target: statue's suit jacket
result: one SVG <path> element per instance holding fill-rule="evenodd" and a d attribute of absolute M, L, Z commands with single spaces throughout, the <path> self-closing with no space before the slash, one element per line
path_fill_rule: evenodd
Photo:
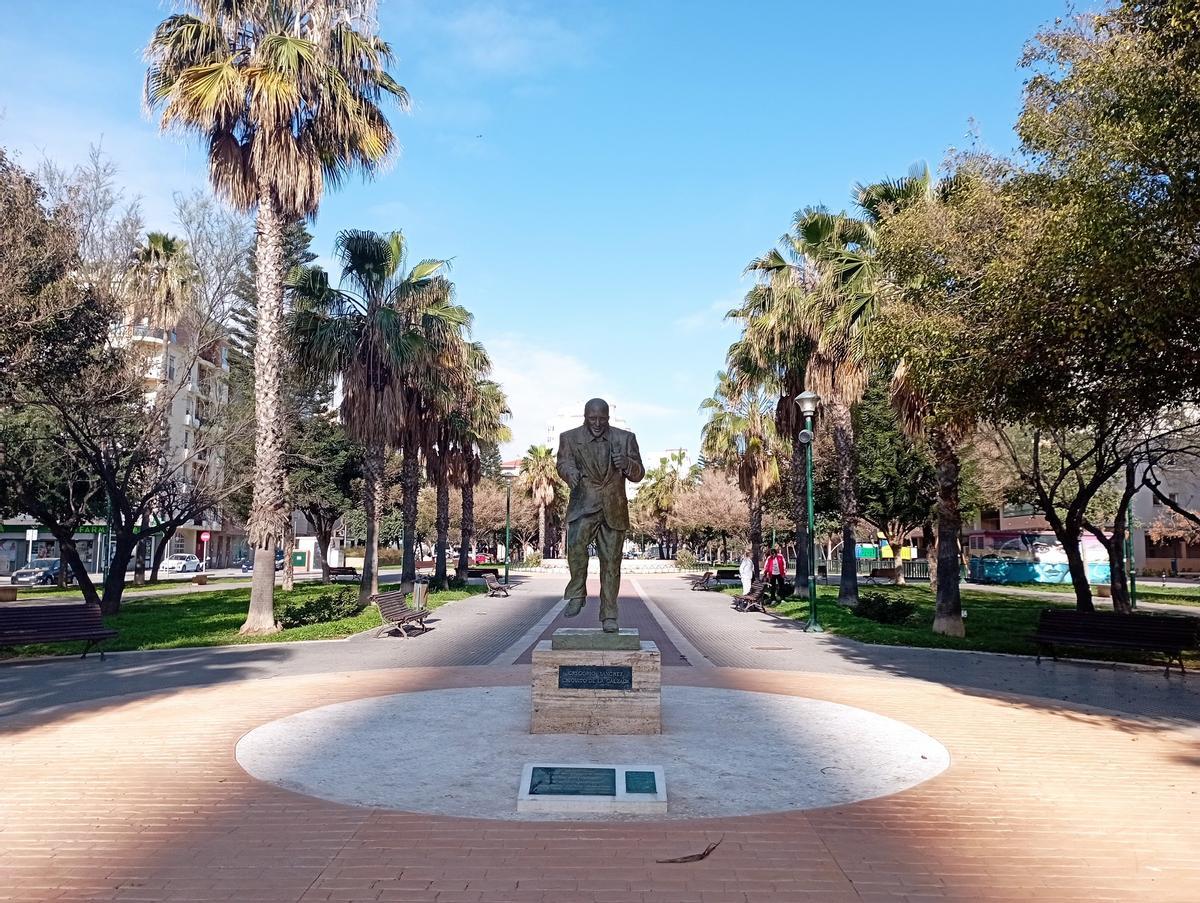
<path fill-rule="evenodd" d="M 629 529 L 628 505 L 624 481 L 640 482 L 645 473 L 636 438 L 632 432 L 610 426 L 602 440 L 596 442 L 586 424 L 561 434 L 557 458 L 557 471 L 570 488 L 570 499 L 567 512 L 567 523 L 598 511 L 604 511 L 605 523 L 612 529 L 625 531 Z M 628 469 L 622 474 L 611 464 L 612 453 L 623 453 L 629 460 Z"/>

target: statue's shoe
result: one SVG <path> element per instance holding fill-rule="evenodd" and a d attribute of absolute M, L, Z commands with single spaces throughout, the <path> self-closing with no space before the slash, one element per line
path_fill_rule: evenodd
<path fill-rule="evenodd" d="M 602 628 L 604 633 L 617 633 L 619 629 L 617 619 L 606 619 L 602 621 Z"/>
<path fill-rule="evenodd" d="M 585 605 L 586 599 L 583 598 L 569 599 L 568 603 L 563 613 L 565 617 L 570 618 L 578 616 L 582 611 Z"/>

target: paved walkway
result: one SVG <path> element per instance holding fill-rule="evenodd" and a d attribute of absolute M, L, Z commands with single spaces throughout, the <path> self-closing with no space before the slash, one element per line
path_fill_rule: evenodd
<path fill-rule="evenodd" d="M 640 576 L 628 582 L 630 607 L 691 665 L 663 669 L 665 682 L 804 696 L 854 706 L 902 720 L 940 740 L 952 754 L 951 768 L 931 781 L 890 797 L 820 810 L 685 822 L 625 824 L 500 822 L 427 816 L 333 804 L 260 783 L 238 768 L 231 751 L 238 737 L 259 724 L 330 702 L 441 687 L 528 684 L 528 665 L 512 664 L 553 623 L 562 579 L 530 578 L 507 600 L 469 599 L 440 608 L 436 629 L 410 640 L 360 637 L 348 641 L 164 653 L 117 653 L 108 658 L 0 665 L 0 900 L 281 901 L 491 901 L 688 903 L 897 900 L 1200 900 L 1200 712 L 1195 679 L 1164 681 L 1160 671 L 1069 663 L 1034 665 L 1015 657 L 871 647 L 804 633 L 770 616 L 733 613 L 722 595 L 690 592 L 678 578 Z M 411 762 L 398 747 L 393 769 L 377 777 L 401 783 L 408 768 L 437 768 L 437 761 Z M 667 865 L 656 861 L 696 853 L 719 839 L 721 845 L 704 861 Z M 470 726 L 443 724 L 431 710 L 428 729 L 453 734 Z"/>

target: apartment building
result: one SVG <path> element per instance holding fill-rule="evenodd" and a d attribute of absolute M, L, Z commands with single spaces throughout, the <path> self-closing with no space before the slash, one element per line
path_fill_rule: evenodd
<path fill-rule="evenodd" d="M 188 327 L 160 328 L 144 322 L 128 328 L 129 340 L 141 348 L 147 362 L 145 374 L 147 403 L 152 405 L 162 397 L 168 407 L 164 438 L 170 454 L 178 458 L 184 479 L 197 482 L 214 478 L 224 464 L 214 446 L 214 418 L 229 398 L 228 375 L 228 339 L 223 333 L 217 337 L 201 336 Z M 191 553 L 208 562 L 210 567 L 227 567 L 246 552 L 245 534 L 240 525 L 211 512 L 181 527 L 172 538 L 169 553 Z"/>

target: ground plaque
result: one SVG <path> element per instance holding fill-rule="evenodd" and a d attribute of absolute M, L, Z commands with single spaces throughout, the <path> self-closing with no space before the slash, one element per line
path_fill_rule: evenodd
<path fill-rule="evenodd" d="M 633 670 L 631 666 L 575 665 L 560 665 L 558 671 L 558 689 L 613 690 L 623 691 L 633 690 Z"/>
<path fill-rule="evenodd" d="M 625 787 L 626 793 L 635 794 L 657 794 L 657 788 L 655 772 L 651 771 L 640 771 L 626 770 L 625 775 Z"/>
<path fill-rule="evenodd" d="M 628 767 L 598 763 L 587 762 L 566 764 L 528 763 L 524 765 L 518 790 L 517 812 L 559 813 L 570 816 L 575 813 L 585 813 L 646 815 L 663 814 L 668 811 L 664 769 L 660 766 L 642 764 Z"/>
<path fill-rule="evenodd" d="M 616 769 L 609 768 L 535 766 L 532 771 L 529 787 L 530 795 L 563 795 L 578 796 L 585 795 L 616 796 Z"/>

